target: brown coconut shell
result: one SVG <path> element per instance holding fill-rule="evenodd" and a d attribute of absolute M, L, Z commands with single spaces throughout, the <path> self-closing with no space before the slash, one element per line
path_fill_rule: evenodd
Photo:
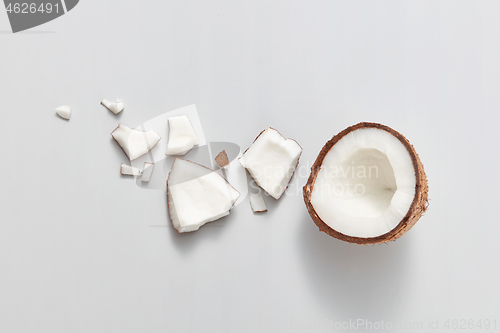
<path fill-rule="evenodd" d="M 428 188 L 427 179 L 422 162 L 420 161 L 419 157 L 414 148 L 410 143 L 403 135 L 389 127 L 381 124 L 362 122 L 347 128 L 336 135 L 330 140 L 323 147 L 311 169 L 311 173 L 307 183 L 303 188 L 303 193 L 305 204 L 312 219 L 321 231 L 337 239 L 351 243 L 364 244 L 373 244 L 384 243 L 395 240 L 412 228 L 428 208 Z M 332 228 L 322 220 L 315 210 L 311 202 L 311 196 L 317 176 L 323 163 L 325 157 L 331 149 L 338 141 L 351 132 L 363 128 L 374 128 L 387 131 L 399 140 L 406 148 L 411 158 L 415 173 L 416 178 L 415 193 L 412 203 L 407 213 L 397 226 L 389 232 L 380 236 L 367 238 L 348 236 L 337 231 Z"/>
<path fill-rule="evenodd" d="M 220 169 L 221 168 L 222 168 L 228 165 L 229 165 L 230 162 L 228 158 L 227 154 L 225 150 L 222 150 L 215 158 L 215 160 Z"/>

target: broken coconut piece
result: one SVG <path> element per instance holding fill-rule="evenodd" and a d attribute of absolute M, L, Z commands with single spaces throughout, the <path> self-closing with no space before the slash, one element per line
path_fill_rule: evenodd
<path fill-rule="evenodd" d="M 286 189 L 293 175 L 298 164 L 302 149 L 296 141 L 291 139 L 286 139 L 276 130 L 272 128 L 268 128 L 260 133 L 251 146 L 247 149 L 239 160 L 243 167 L 245 167 L 258 185 L 274 198 L 279 199 Z"/>
<path fill-rule="evenodd" d="M 161 138 L 158 133 L 152 130 L 145 132 L 129 128 L 127 125 L 119 124 L 117 128 L 110 133 L 116 141 L 120 146 L 129 159 L 130 161 L 134 160 L 150 151 L 158 142 Z"/>
<path fill-rule="evenodd" d="M 141 182 L 149 182 L 154 169 L 154 163 L 146 162 L 145 161 L 142 173 Z"/>
<path fill-rule="evenodd" d="M 250 194 L 249 199 L 251 207 L 253 211 L 254 212 L 267 212 L 267 209 L 264 199 L 261 192 L 253 194 L 255 193 Z"/>
<path fill-rule="evenodd" d="M 228 168 L 229 166 L 229 160 L 225 150 L 222 150 L 215 158 L 215 160 L 218 165 L 221 169 L 224 168 Z"/>
<path fill-rule="evenodd" d="M 123 100 L 117 98 L 115 103 L 109 101 L 106 99 L 102 100 L 101 103 L 104 106 L 109 110 L 115 115 L 116 115 L 122 111 L 123 111 L 124 107 L 124 103 Z"/>
<path fill-rule="evenodd" d="M 188 116 L 182 115 L 168 118 L 169 130 L 169 139 L 165 155 L 184 155 L 195 146 L 199 144 L 198 140 Z"/>
<path fill-rule="evenodd" d="M 427 209 L 428 185 L 423 166 L 414 148 L 404 136 L 391 128 L 380 124 L 372 123 L 360 123 L 344 130 L 335 136 L 324 146 L 311 169 L 311 174 L 307 183 L 303 189 L 305 203 L 310 215 L 320 230 L 338 239 L 352 243 L 367 244 L 383 243 L 397 239 L 412 227 Z"/>
<path fill-rule="evenodd" d="M 68 120 L 69 120 L 72 112 L 72 108 L 70 106 L 66 105 L 62 106 L 61 106 L 55 109 L 57 114 L 62 118 Z"/>
<path fill-rule="evenodd" d="M 141 171 L 140 170 L 136 168 L 122 163 L 120 168 L 120 172 L 122 175 L 139 176 L 141 175 Z"/>
<path fill-rule="evenodd" d="M 240 195 L 224 178 L 214 171 L 193 162 L 178 158 L 176 158 L 173 163 L 172 167 L 167 180 L 167 199 L 169 215 L 174 228 L 180 233 L 198 230 L 201 226 L 208 222 L 216 220 L 229 214 L 232 207 Z"/>

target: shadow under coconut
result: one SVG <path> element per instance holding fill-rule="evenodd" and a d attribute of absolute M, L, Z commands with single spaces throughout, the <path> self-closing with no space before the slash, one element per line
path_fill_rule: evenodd
<path fill-rule="evenodd" d="M 303 273 L 309 281 L 309 285 L 311 290 L 326 311 L 324 314 L 328 319 L 353 320 L 360 318 L 372 320 L 392 320 L 396 318 L 398 311 L 394 309 L 401 303 L 410 287 L 406 282 L 408 273 L 408 269 L 411 264 L 411 238 L 408 234 L 396 241 L 388 244 L 368 245 L 351 244 L 336 239 L 320 231 L 305 211 L 298 236 L 299 251 L 302 255 L 304 269 Z"/>

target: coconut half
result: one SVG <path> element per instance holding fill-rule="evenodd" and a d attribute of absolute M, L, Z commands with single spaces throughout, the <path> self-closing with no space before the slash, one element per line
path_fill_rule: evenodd
<path fill-rule="evenodd" d="M 324 146 L 311 169 L 311 174 L 303 190 L 305 204 L 311 217 L 321 231 L 341 240 L 353 243 L 368 244 L 383 243 L 397 239 L 412 227 L 428 208 L 428 189 L 426 175 L 422 164 L 414 148 L 404 136 L 391 128 L 377 123 L 360 123 L 344 130 L 335 136 Z"/>
<path fill-rule="evenodd" d="M 121 124 L 111 132 L 112 136 L 122 149 L 131 162 L 150 151 L 158 142 L 161 138 L 159 134 L 156 131 L 152 130 L 145 132 L 129 128 L 128 126 Z"/>
<path fill-rule="evenodd" d="M 260 133 L 249 148 L 245 151 L 243 155 L 239 160 L 242 166 L 246 168 L 257 184 L 275 199 L 279 199 L 287 188 L 298 164 L 302 151 L 300 145 L 294 140 L 285 138 L 276 130 L 272 128 L 268 128 Z"/>
<path fill-rule="evenodd" d="M 223 177 L 216 172 L 210 169 L 193 162 L 178 158 L 176 158 L 173 163 L 172 167 L 167 180 L 167 202 L 170 219 L 175 229 L 180 233 L 189 232 L 197 230 L 203 225 L 209 222 L 216 220 L 229 214 L 232 207 L 240 195 Z"/>
<path fill-rule="evenodd" d="M 165 155 L 184 155 L 195 146 L 199 144 L 199 142 L 188 116 L 182 115 L 168 118 L 169 130 L 169 139 Z"/>

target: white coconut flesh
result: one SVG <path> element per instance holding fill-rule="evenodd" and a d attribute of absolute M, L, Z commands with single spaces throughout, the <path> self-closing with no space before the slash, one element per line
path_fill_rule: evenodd
<path fill-rule="evenodd" d="M 268 128 L 262 132 L 254 142 L 239 160 L 243 167 L 245 167 L 259 186 L 275 199 L 279 199 L 286 189 L 298 163 L 302 150 L 299 144 L 295 141 L 290 139 L 286 139 L 276 130 L 272 128 Z"/>
<path fill-rule="evenodd" d="M 387 131 L 374 128 L 363 128 L 351 132 L 340 139 L 326 155 L 316 178 L 311 196 L 311 203 L 319 217 L 329 226 L 333 229 L 348 236 L 368 238 L 383 235 L 395 228 L 407 213 L 415 196 L 415 186 L 416 180 L 414 168 L 410 154 L 403 144 L 395 137 Z"/>
<path fill-rule="evenodd" d="M 254 213 L 255 212 L 267 212 L 267 209 L 262 193 L 258 192 L 260 193 L 254 193 L 250 194 L 249 199 L 251 207 Z"/>
<path fill-rule="evenodd" d="M 153 172 L 155 163 L 145 162 L 144 165 L 142 173 L 141 182 L 149 182 Z"/>
<path fill-rule="evenodd" d="M 70 119 L 72 111 L 72 108 L 66 104 L 55 109 L 57 114 L 62 118 L 68 120 Z"/>
<path fill-rule="evenodd" d="M 153 130 L 145 132 L 129 128 L 127 125 L 120 124 L 111 134 L 120 146 L 131 162 L 132 161 L 145 154 L 155 146 L 161 138 L 159 134 Z"/>
<path fill-rule="evenodd" d="M 106 99 L 102 100 L 101 103 L 104 106 L 115 115 L 116 115 L 122 111 L 123 111 L 124 107 L 124 101 L 118 98 L 117 97 L 116 102 L 111 102 Z"/>
<path fill-rule="evenodd" d="M 168 118 L 169 130 L 169 139 L 165 155 L 184 155 L 195 146 L 199 144 L 199 142 L 192 125 L 187 115 L 182 115 Z"/>
<path fill-rule="evenodd" d="M 120 172 L 122 175 L 139 176 L 141 175 L 141 171 L 137 168 L 128 165 L 122 164 L 121 163 Z"/>
<path fill-rule="evenodd" d="M 175 229 L 180 233 L 198 230 L 201 226 L 209 222 L 214 221 L 229 214 L 231 208 L 239 197 L 240 193 L 233 188 L 221 175 L 201 165 L 182 159 L 176 158 L 173 163 L 172 168 L 167 181 L 167 195 L 169 215 Z"/>

